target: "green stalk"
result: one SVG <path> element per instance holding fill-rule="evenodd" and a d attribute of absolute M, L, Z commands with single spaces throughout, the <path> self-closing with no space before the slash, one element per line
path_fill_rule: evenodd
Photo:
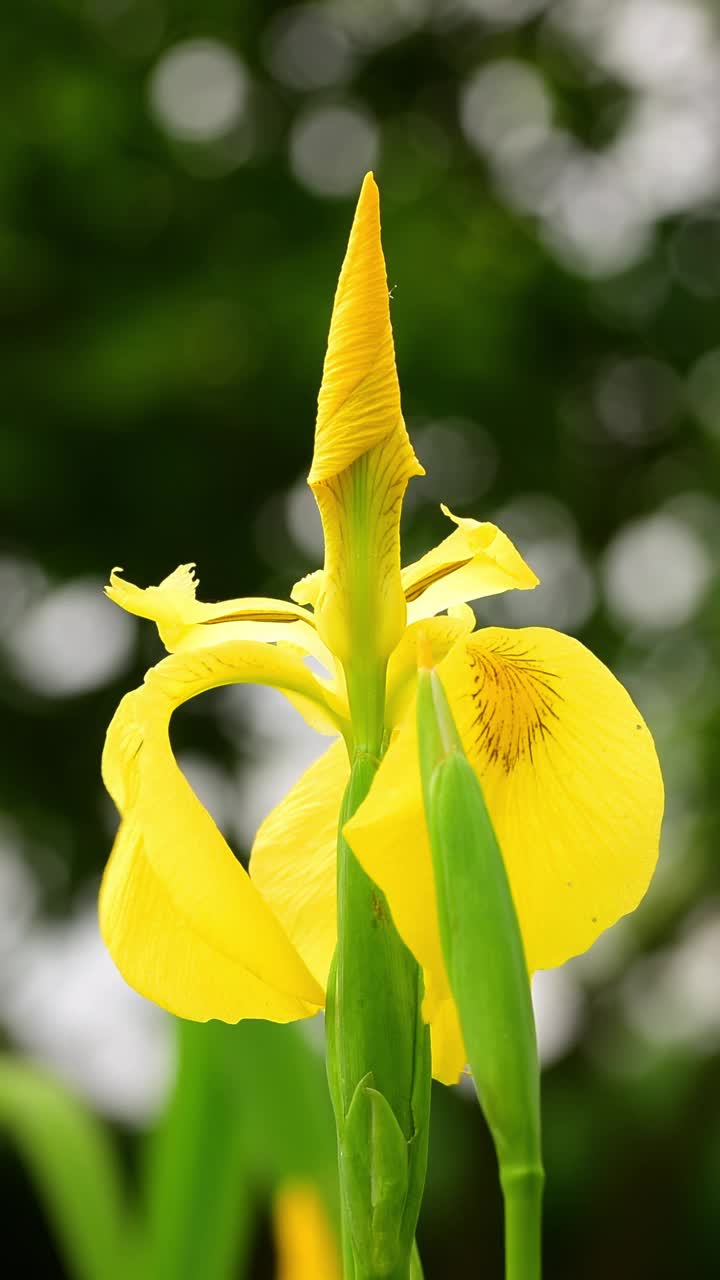
<path fill-rule="evenodd" d="M 506 1280 L 541 1280 L 541 1237 L 542 1203 L 544 1176 L 541 1169 L 512 1170 L 502 1178 L 505 1213 L 505 1268 Z"/>
<path fill-rule="evenodd" d="M 365 873 L 342 835 L 343 827 L 368 794 L 380 756 L 357 750 L 341 812 L 338 842 L 338 942 L 329 986 L 326 1020 L 329 1082 L 336 1115 L 346 1280 L 409 1280 L 415 1228 L 425 1179 L 430 1103 L 430 1067 L 429 1032 L 422 1019 L 422 978 L 416 962 L 397 934 L 384 895 Z M 375 707 L 372 697 L 364 705 Z"/>

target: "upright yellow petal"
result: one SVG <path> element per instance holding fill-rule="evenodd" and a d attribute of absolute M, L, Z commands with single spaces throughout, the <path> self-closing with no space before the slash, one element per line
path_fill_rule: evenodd
<path fill-rule="evenodd" d="M 110 727 L 103 758 L 103 777 L 121 813 L 121 823 L 100 893 L 100 929 L 114 960 L 128 982 L 142 994 L 180 1016 L 200 1021 L 215 1017 L 231 1023 L 245 1017 L 260 1017 L 281 1022 L 313 1014 L 323 1002 L 323 994 L 274 914 L 233 853 L 175 763 L 169 739 L 169 720 L 175 708 L 193 695 L 228 682 L 259 681 L 314 699 L 318 694 L 315 680 L 299 655 L 247 641 L 167 658 L 147 674 L 145 684 L 123 698 Z"/>
<path fill-rule="evenodd" d="M 400 578 L 399 525 L 401 504 L 409 477 L 423 472 L 412 450 L 402 417 L 390 319 L 387 281 L 380 237 L 379 194 L 371 173 L 363 184 L 336 295 L 319 398 L 314 455 L 309 480 L 321 512 L 325 538 L 325 566 L 315 603 L 320 636 L 346 667 L 357 644 L 372 648 L 379 659 L 386 659 L 402 633 L 405 623 L 405 605 Z"/>
<path fill-rule="evenodd" d="M 240 598 L 214 603 L 200 602 L 196 597 L 198 582 L 193 564 L 180 566 L 157 586 L 140 588 L 121 577 L 121 570 L 113 569 L 106 595 L 123 609 L 136 615 L 156 622 L 161 639 L 170 653 L 238 640 L 254 640 L 268 642 L 279 640 L 292 643 L 314 656 L 330 669 L 333 661 L 317 633 L 315 621 L 310 612 L 291 602 L 266 598 Z"/>
<path fill-rule="evenodd" d="M 628 694 L 599 660 L 573 638 L 541 627 L 512 631 L 492 627 L 457 643 L 438 668 L 468 757 L 477 771 L 506 863 L 530 971 L 552 967 L 587 949 L 604 929 L 635 908 L 647 889 L 657 858 L 663 802 L 662 780 L 651 736 Z M 423 967 L 433 1007 L 439 1010 L 450 992 L 443 964 L 435 907 L 432 865 L 422 809 L 414 710 L 412 706 L 389 748 L 368 797 L 344 831 L 354 851 L 387 896 L 399 931 Z"/>
<path fill-rule="evenodd" d="M 467 605 L 451 606 L 451 616 L 430 617 L 409 625 L 391 656 L 387 667 L 387 687 L 386 720 L 388 727 L 393 728 L 403 719 L 413 699 L 416 687 L 419 646 L 423 643 L 432 666 L 437 666 L 463 636 L 469 635 L 476 627 L 476 619 L 472 609 Z"/>
<path fill-rule="evenodd" d="M 408 608 L 408 623 L 431 616 L 452 606 L 514 589 L 533 589 L 540 581 L 522 558 L 508 537 L 493 524 L 454 516 L 443 504 L 442 511 L 458 528 L 418 561 L 402 569 L 402 581 Z"/>
<path fill-rule="evenodd" d="M 333 1233 L 322 1201 L 316 1188 L 308 1183 L 288 1183 L 281 1187 L 275 1198 L 273 1216 L 277 1261 L 276 1280 L 341 1280 L 341 1272 L 338 1243 Z"/>
<path fill-rule="evenodd" d="M 337 936 L 336 905 L 336 854 L 340 805 L 350 771 L 347 751 L 343 741 L 339 740 L 311 765 L 264 821 L 257 832 L 250 859 L 250 876 L 282 925 L 310 971 L 324 990 Z"/>

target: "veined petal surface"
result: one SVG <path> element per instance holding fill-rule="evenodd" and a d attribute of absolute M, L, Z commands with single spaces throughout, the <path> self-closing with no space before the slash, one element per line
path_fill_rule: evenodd
<path fill-rule="evenodd" d="M 645 892 L 656 863 L 663 804 L 662 779 L 651 735 L 628 694 L 602 663 L 573 638 L 541 627 L 514 631 L 490 627 L 460 642 L 438 667 L 467 755 L 477 772 L 506 863 L 530 971 L 556 966 L 587 949 L 602 931 L 636 906 Z M 344 831 L 361 863 L 386 894 L 398 929 L 426 972 L 427 987 L 439 1007 L 449 993 L 437 924 L 431 856 L 423 817 L 414 711 L 412 707 L 390 746 L 366 801 Z"/>
<path fill-rule="evenodd" d="M 258 828 L 250 859 L 250 876 L 282 925 L 310 971 L 324 990 L 337 936 L 336 905 L 336 854 L 340 806 L 350 772 L 349 760 L 344 742 L 338 739 L 318 760 L 313 763 Z"/>
<path fill-rule="evenodd" d="M 100 893 L 100 923 L 104 940 L 124 978 L 139 992 L 178 1015 L 201 1022 L 214 1017 L 231 1023 L 243 1017 L 259 1017 L 281 1022 L 313 1014 L 323 1004 L 323 994 L 273 912 L 236 858 L 176 764 L 169 739 L 169 720 L 176 706 L 199 692 L 230 682 L 263 682 L 312 699 L 322 696 L 300 656 L 249 641 L 168 657 L 149 672 L 144 685 L 124 697 L 109 728 L 103 760 L 103 778 L 121 813 L 121 822 Z"/>
<path fill-rule="evenodd" d="M 418 561 L 402 569 L 402 582 L 406 600 L 408 623 L 434 615 L 449 607 L 514 589 L 532 589 L 540 580 L 525 562 L 509 538 L 494 524 L 454 516 L 443 504 L 442 511 L 458 528 Z"/>

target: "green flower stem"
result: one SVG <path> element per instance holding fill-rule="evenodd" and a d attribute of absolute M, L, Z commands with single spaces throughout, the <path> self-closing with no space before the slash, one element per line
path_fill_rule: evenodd
<path fill-rule="evenodd" d="M 352 721 L 352 751 L 354 760 L 365 756 L 376 761 L 369 780 L 371 781 L 386 747 L 384 722 L 385 708 L 385 666 L 374 662 L 366 667 L 357 665 L 347 674 L 348 699 Z"/>
<path fill-rule="evenodd" d="M 542 1169 L 510 1170 L 502 1178 L 505 1213 L 505 1268 L 506 1280 L 541 1280 L 541 1230 L 544 1175 Z"/>
<path fill-rule="evenodd" d="M 399 938 L 383 894 L 363 870 L 341 833 L 344 825 L 368 793 L 379 762 L 378 756 L 357 752 L 341 811 L 338 845 L 338 942 L 329 986 L 326 1020 L 329 1081 L 336 1117 L 345 1260 L 345 1280 L 409 1280 L 415 1228 L 425 1179 L 430 1103 L 430 1064 L 429 1033 L 421 1017 L 422 981 L 417 963 Z"/>

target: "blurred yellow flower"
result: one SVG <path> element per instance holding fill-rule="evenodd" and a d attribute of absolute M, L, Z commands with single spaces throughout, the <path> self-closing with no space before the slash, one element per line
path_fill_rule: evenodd
<path fill-rule="evenodd" d="M 273 1207 L 273 1218 L 276 1255 L 276 1280 L 342 1280 L 338 1246 L 320 1196 L 312 1184 L 296 1182 L 284 1185 L 276 1195 Z"/>
<path fill-rule="evenodd" d="M 158 586 L 142 590 L 113 572 L 107 593 L 120 607 L 155 621 L 170 655 L 148 673 L 142 686 L 123 698 L 110 727 L 103 759 L 104 778 L 122 819 L 100 894 L 101 931 L 121 972 L 135 989 L 179 1015 L 196 1020 L 259 1017 L 280 1021 L 309 1016 L 321 1007 L 336 936 L 335 853 L 340 802 L 349 774 L 348 745 L 389 746 L 368 798 L 345 829 L 351 847 L 388 898 L 398 930 L 423 966 L 436 1076 L 456 1080 L 466 1058 L 440 952 L 429 849 L 424 825 L 414 724 L 418 628 L 422 628 L 449 697 L 469 756 L 478 771 L 507 864 L 530 969 L 555 965 L 589 946 L 601 931 L 635 906 L 646 889 L 657 855 L 663 788 L 650 734 L 629 697 L 606 668 L 575 640 L 545 628 L 477 630 L 469 601 L 511 589 L 532 589 L 538 580 L 506 536 L 493 525 L 446 514 L 456 527 L 436 548 L 401 570 L 399 514 L 408 479 L 421 473 L 401 417 L 376 185 L 369 174 L 362 189 L 335 301 L 321 390 L 310 483 L 322 516 L 326 550 L 324 568 L 296 583 L 291 602 L 252 598 L 205 605 L 197 600 L 193 566 L 181 566 Z M 315 729 L 338 737 L 260 826 L 246 873 L 184 778 L 169 746 L 169 720 L 179 704 L 211 687 L 249 681 L 279 688 Z M 307 658 L 319 661 L 326 674 L 314 675 Z"/>

